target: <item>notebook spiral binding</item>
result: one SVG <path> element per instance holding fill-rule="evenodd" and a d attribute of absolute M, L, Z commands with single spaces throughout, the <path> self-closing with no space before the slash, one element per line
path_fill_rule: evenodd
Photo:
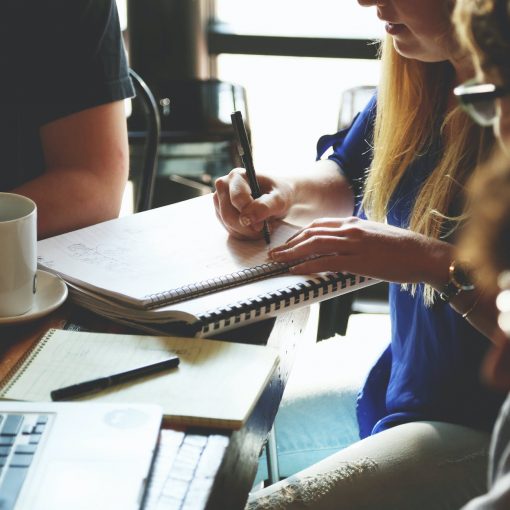
<path fill-rule="evenodd" d="M 262 315 L 269 315 L 281 309 L 316 299 L 322 295 L 326 295 L 367 281 L 371 278 L 351 274 L 337 273 L 329 273 L 329 274 L 312 279 L 294 286 L 283 288 L 272 293 L 259 295 L 254 298 L 239 302 L 228 307 L 210 311 L 199 317 L 202 334 L 228 327 L 233 324 L 249 321 Z"/>
<path fill-rule="evenodd" d="M 0 383 L 0 397 L 4 396 L 18 380 L 23 374 L 34 358 L 36 358 L 40 352 L 54 334 L 55 329 L 49 329 L 44 335 L 41 340 L 35 343 L 16 363 L 9 371 L 5 377 Z"/>
<path fill-rule="evenodd" d="M 173 304 L 193 298 L 227 289 L 232 287 L 288 272 L 290 267 L 287 263 L 270 262 L 229 274 L 183 286 L 178 288 L 149 295 L 145 297 L 143 305 L 147 309 L 152 309 L 167 305 Z"/>

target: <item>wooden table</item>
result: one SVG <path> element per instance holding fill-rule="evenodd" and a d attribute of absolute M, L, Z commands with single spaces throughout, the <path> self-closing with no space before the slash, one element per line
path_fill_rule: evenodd
<path fill-rule="evenodd" d="M 297 348 L 307 343 L 315 342 L 318 317 L 318 304 L 282 314 L 275 320 L 267 320 L 219 335 L 220 339 L 267 345 L 278 349 L 280 356 L 280 364 L 258 402 L 247 423 L 240 430 L 232 432 L 220 432 L 229 436 L 229 443 L 224 454 L 212 487 L 207 497 L 204 509 L 232 510 L 243 509 L 256 474 L 258 459 L 272 425 L 282 397 L 283 392 L 291 370 Z M 78 309 L 67 303 L 64 306 L 49 316 L 32 323 L 0 327 L 0 378 L 4 378 L 7 373 L 49 327 L 62 328 L 70 321 L 96 331 L 117 332 L 126 330 L 106 320 Z M 186 433 L 214 434 L 219 431 L 189 428 Z"/>

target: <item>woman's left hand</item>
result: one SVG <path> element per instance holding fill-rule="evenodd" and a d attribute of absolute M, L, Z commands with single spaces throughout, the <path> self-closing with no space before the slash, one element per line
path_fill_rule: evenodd
<path fill-rule="evenodd" d="M 270 251 L 269 255 L 274 261 L 289 262 L 304 260 L 291 267 L 291 273 L 306 274 L 325 272 L 347 272 L 371 277 L 387 281 L 403 283 L 413 283 L 424 282 L 440 286 L 448 277 L 448 267 L 452 257 L 452 248 L 449 243 L 429 238 L 411 231 L 382 223 L 350 217 L 348 218 L 324 218 L 316 220 L 289 239 L 286 243 Z"/>

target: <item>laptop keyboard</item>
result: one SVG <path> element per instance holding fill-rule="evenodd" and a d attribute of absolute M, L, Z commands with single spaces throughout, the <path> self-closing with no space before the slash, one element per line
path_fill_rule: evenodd
<path fill-rule="evenodd" d="M 10 510 L 15 508 L 16 501 L 26 478 L 28 471 L 49 419 L 49 414 L 38 414 L 29 413 L 25 414 L 0 414 L 0 510 Z"/>
<path fill-rule="evenodd" d="M 205 508 L 209 494 L 229 440 L 228 436 L 191 434 L 165 429 L 160 432 L 159 444 L 146 494 L 144 510 L 195 510 Z M 32 413 L 20 414 L 0 413 L 0 510 L 14 510 L 25 479 L 49 420 L 49 414 L 36 414 Z"/>
<path fill-rule="evenodd" d="M 205 508 L 209 494 L 225 450 L 229 441 L 228 436 L 216 435 L 207 435 L 190 434 L 166 429 L 161 431 L 159 445 L 147 491 L 144 510 L 195 510 Z"/>

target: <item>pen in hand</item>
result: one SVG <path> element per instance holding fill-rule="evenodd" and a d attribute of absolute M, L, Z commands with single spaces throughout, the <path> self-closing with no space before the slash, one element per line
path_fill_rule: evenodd
<path fill-rule="evenodd" d="M 251 196 L 255 199 L 259 198 L 261 195 L 259 184 L 256 175 L 250 146 L 241 111 L 236 111 L 231 114 L 232 123 L 238 140 L 239 153 L 244 167 L 246 171 L 251 192 Z M 267 244 L 270 244 L 270 234 L 267 219 L 263 223 L 263 235 Z"/>
<path fill-rule="evenodd" d="M 172 357 L 156 363 L 132 369 L 124 372 L 79 383 L 55 390 L 50 393 L 52 401 L 62 401 L 71 399 L 87 393 L 97 392 L 108 388 L 112 386 L 168 369 L 178 367 L 180 360 L 176 355 Z"/>

